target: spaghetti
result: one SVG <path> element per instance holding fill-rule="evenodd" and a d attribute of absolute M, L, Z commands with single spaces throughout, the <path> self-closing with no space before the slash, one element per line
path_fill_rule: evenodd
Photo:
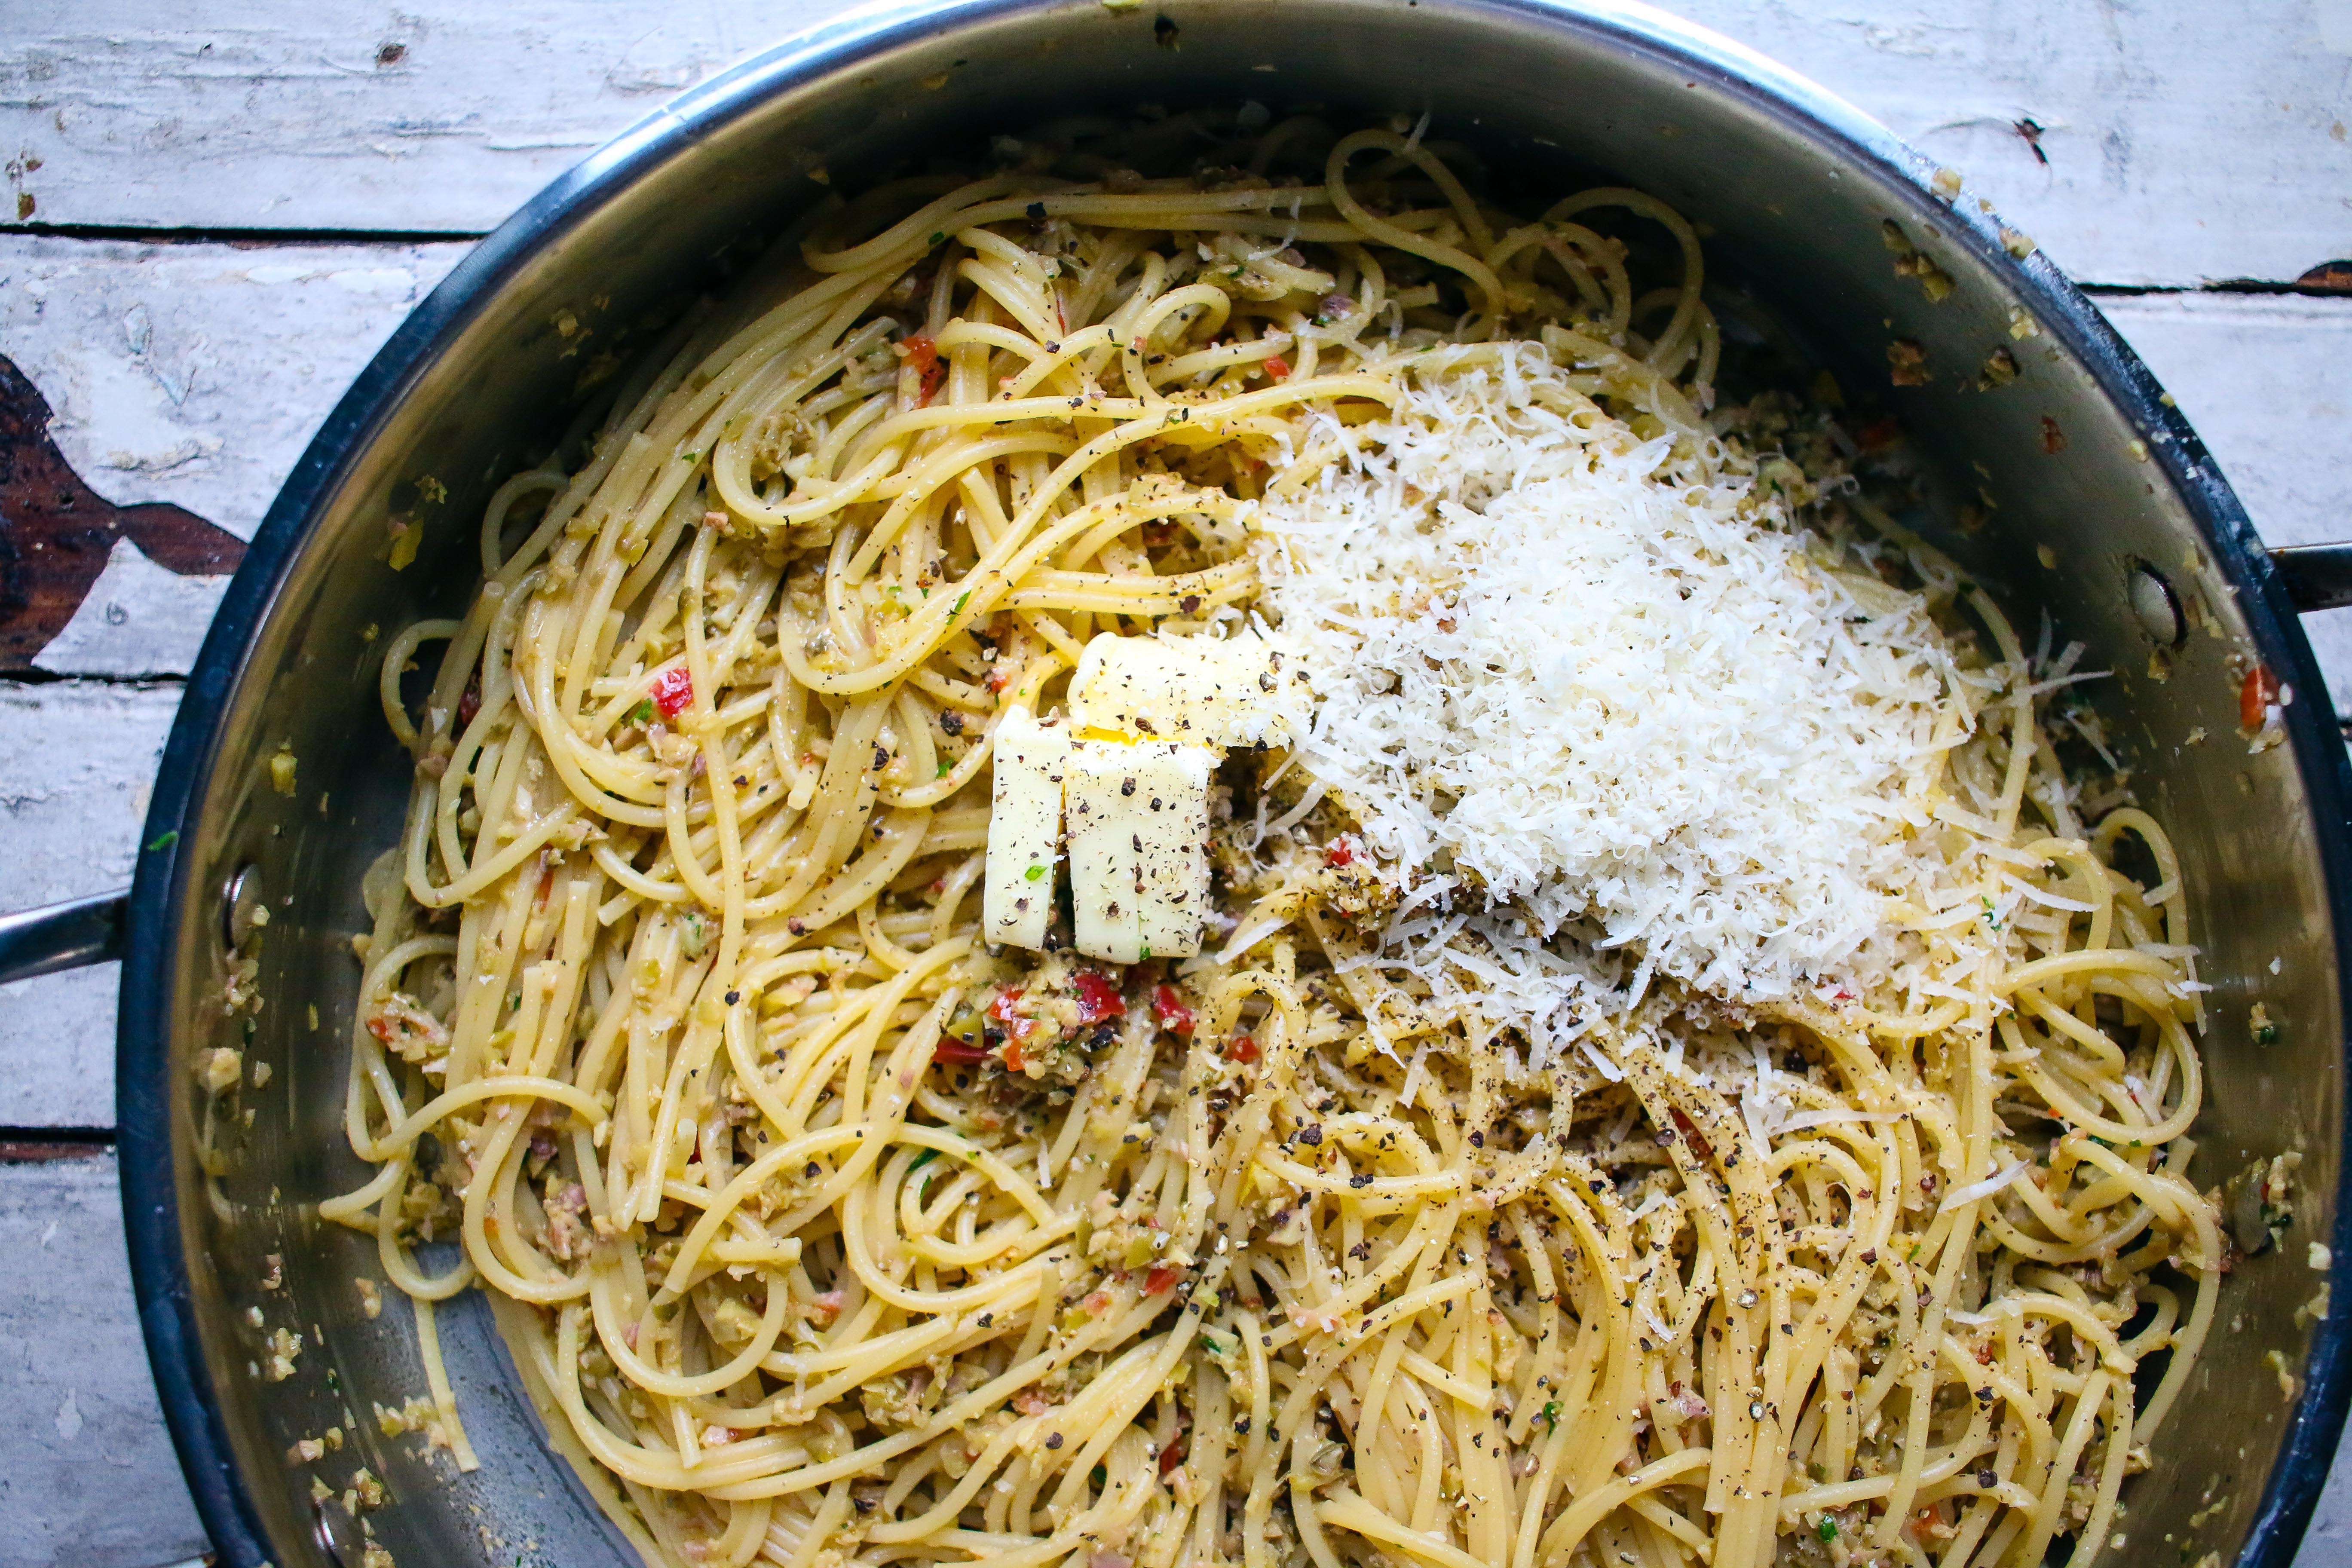
<path fill-rule="evenodd" d="M 418 765 L 403 847 L 373 880 L 347 1131 L 374 1178 L 321 1210 L 378 1237 L 383 1271 L 415 1302 L 442 1427 L 471 1462 L 431 1334 L 433 1302 L 483 1286 L 558 1435 L 650 1563 L 821 1568 L 892 1562 L 1558 1568 L 1564 1563 L 2038 1563 L 2062 1534 L 2087 1563 L 2210 1324 L 2223 1242 L 2184 1168 L 2200 1096 L 2196 988 L 2180 871 L 2158 824 L 2124 804 L 2086 826 L 2044 718 L 2048 669 L 1916 540 L 1865 545 L 1831 484 L 1797 498 L 1846 569 L 1909 560 L 1958 658 L 1907 839 L 1948 871 L 1885 918 L 1927 987 L 1872 977 L 1747 1007 L 1667 981 L 1538 1068 L 1513 1032 L 1381 967 L 1379 871 L 1324 848 L 1355 819 L 1283 753 L 1235 756 L 1218 855 L 1229 941 L 1198 960 L 1120 970 L 979 943 L 992 728 L 1009 709 L 1048 710 L 1088 637 L 1270 611 L 1253 544 L 1266 499 L 1302 493 L 1420 377 L 1536 353 L 1609 420 L 1729 483 L 1784 458 L 1711 409 L 1720 341 L 1689 225 L 1638 192 L 1589 190 L 1526 222 L 1473 196 L 1418 133 L 1194 117 L 1009 152 L 1027 163 L 971 182 L 906 180 L 818 214 L 792 267 L 677 323 L 579 458 L 520 474 L 488 506 L 481 591 L 462 619 L 410 627 L 384 662 L 385 712 Z M 1601 213 L 1666 231 L 1671 283 L 1644 291 Z M 419 723 L 401 703 L 400 676 L 425 641 L 447 643 Z M 1143 177 L 1150 149 L 1208 142 L 1202 173 Z M 458 1260 L 430 1273 L 417 1246 L 455 1237 Z"/>

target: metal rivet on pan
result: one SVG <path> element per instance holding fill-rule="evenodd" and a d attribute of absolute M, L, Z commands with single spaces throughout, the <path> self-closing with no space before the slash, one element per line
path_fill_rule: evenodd
<path fill-rule="evenodd" d="M 2134 560 L 2127 576 L 2127 599 L 2134 616 L 2146 635 L 2164 647 L 2177 647 L 2185 636 L 2186 623 L 2177 592 L 2164 575 L 2147 562 Z"/>
<path fill-rule="evenodd" d="M 226 944 L 233 948 L 238 946 L 251 931 L 264 900 L 261 876 L 257 866 L 248 864 L 236 872 L 225 889 L 223 907 L 224 930 Z"/>
<path fill-rule="evenodd" d="M 317 1536 L 322 1548 L 343 1568 L 359 1568 L 363 1559 L 365 1545 L 362 1531 L 356 1520 L 334 1499 L 321 1499 L 315 1503 Z"/>

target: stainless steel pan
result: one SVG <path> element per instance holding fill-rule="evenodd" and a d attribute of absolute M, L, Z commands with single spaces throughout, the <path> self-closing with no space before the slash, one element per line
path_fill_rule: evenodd
<path fill-rule="evenodd" d="M 2199 1179 L 2216 1184 L 2257 1156 L 2301 1151 L 2299 1212 L 2284 1245 L 2241 1265 L 2194 1383 L 2127 1499 L 2126 1562 L 2287 1563 L 2325 1478 L 2347 1395 L 2347 1318 L 2297 1319 L 2318 1285 L 2307 1245 L 2352 1246 L 2340 1191 L 2352 775 L 2295 611 L 2342 597 L 2344 554 L 2271 555 L 2191 431 L 2093 308 L 2040 256 L 2013 259 L 1997 220 L 1944 173 L 1832 96 L 1722 40 L 1633 5 L 1454 0 L 971 0 L 856 12 L 711 81 L 581 163 L 484 243 L 403 325 L 327 422 L 269 513 L 215 623 L 166 748 L 131 894 L 16 918 L 0 929 L 0 977 L 121 953 L 120 1141 L 131 1253 L 156 1381 L 205 1525 L 227 1564 L 360 1563 L 349 1519 L 310 1496 L 313 1472 L 339 1487 L 363 1463 L 392 1494 L 372 1523 L 403 1566 L 631 1561 L 544 1435 L 476 1298 L 445 1314 L 446 1343 L 482 1468 L 460 1480 L 377 1434 L 372 1412 L 424 1388 L 406 1310 L 365 1318 L 351 1282 L 373 1262 L 369 1241 L 316 1219 L 315 1201 L 361 1179 L 339 1131 L 362 868 L 396 836 L 406 766 L 374 715 L 375 638 L 419 616 L 454 612 L 476 581 L 471 519 L 492 485 L 560 431 L 600 353 L 627 352 L 631 324 L 712 280 L 823 193 L 1057 113 L 1221 100 L 1420 114 L 1479 149 L 1495 175 L 1540 190 L 1598 175 L 1657 193 L 1705 226 L 1716 267 L 1853 387 L 1876 386 L 1926 446 L 1934 480 L 1978 522 L 1937 540 L 1995 584 L 2029 626 L 2039 607 L 2090 647 L 2105 725 L 2185 854 L 2213 1012 Z M 276 1075 L 222 1118 L 199 1090 L 190 1064 L 207 1047 L 245 1044 L 220 1004 L 225 952 L 265 906 L 261 1015 L 249 1047 Z M 2289 685 L 2285 744 L 2252 753 L 2237 725 L 2240 681 L 2257 659 Z M 1940 304 L 1890 266 L 1881 225 L 1893 218 L 1957 285 Z M 394 573 L 383 548 L 394 513 L 424 519 L 425 555 Z M 268 1382 L 262 1334 L 288 1325 L 305 1338 L 291 1377 Z M 1926 386 L 1887 388 L 1893 340 L 1925 353 Z M 346 1446 L 314 1467 L 289 1464 L 289 1446 L 335 1426 Z M 274 788 L 268 759 L 284 744 L 298 759 L 295 794 Z M 2013 383 L 1976 389 L 1994 350 L 2015 356 Z M 2274 1044 L 2250 1037 L 2257 1000 L 2278 1026 Z"/>

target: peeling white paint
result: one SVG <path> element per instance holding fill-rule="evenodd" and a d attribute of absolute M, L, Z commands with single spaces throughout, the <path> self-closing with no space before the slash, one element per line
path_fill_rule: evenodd
<path fill-rule="evenodd" d="M 261 251 L 220 245 L 147 245 L 0 235 L 0 346 L 50 402 L 53 437 L 68 462 L 95 490 L 113 502 L 171 501 L 247 539 L 326 412 L 394 327 L 469 248 L 466 244 L 375 247 L 291 246 Z"/>
<path fill-rule="evenodd" d="M 231 579 L 228 575 L 184 576 L 152 562 L 128 537 L 116 540 L 107 563 L 68 624 L 32 661 L 36 668 L 55 674 L 137 679 L 188 673 L 212 618 Z"/>

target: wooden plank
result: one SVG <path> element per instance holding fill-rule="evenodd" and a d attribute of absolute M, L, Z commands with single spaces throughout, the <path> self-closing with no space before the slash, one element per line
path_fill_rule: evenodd
<path fill-rule="evenodd" d="M 0 1568 L 153 1568 L 195 1557 L 207 1548 L 161 1417 L 140 1334 L 125 1257 L 115 1162 L 111 1151 L 97 1150 L 35 1162 L 0 1164 L 0 1254 L 12 1261 L 0 1297 L 0 1407 L 11 1412 L 0 1433 Z"/>
<path fill-rule="evenodd" d="M 362 349 L 349 350 L 331 371 L 305 359 L 305 341 L 339 335 L 324 301 L 341 299 L 353 340 L 389 330 L 398 293 L 339 289 L 318 265 L 354 256 L 339 247 L 259 249 L 92 245 L 87 266 L 71 262 L 72 241 L 0 240 L 1 245 L 46 247 L 47 310 L 16 339 L 51 397 L 68 403 L 75 386 L 125 374 L 103 355 L 129 355 L 128 344 L 56 324 L 103 321 L 141 302 L 154 315 L 215 325 L 213 368 L 187 399 L 215 428 L 234 432 L 241 386 L 276 386 L 271 428 L 304 432 L 323 415 Z M 2352 471 L 2338 458 L 2352 404 L 2352 301 L 2249 297 L 2161 295 L 2104 300 L 2104 308 L 2178 397 L 2272 538 L 2302 542 L 2352 524 Z M 0 689 L 0 807 L 26 871 L 15 902 L 38 902 L 125 880 L 146 782 L 177 695 L 171 688 L 123 689 L 78 682 Z M 47 979 L 0 994 L 0 1125 L 100 1126 L 110 1124 L 113 971 Z M 62 673 L 120 673 L 111 649 L 144 647 L 163 610 L 151 610 L 135 573 L 109 573 L 79 621 L 91 637 L 42 658 Z M 2338 711 L 2352 713 L 2352 611 L 2307 622 L 2329 670 Z M 74 440 L 83 453 L 110 450 L 140 426 L 111 404 L 93 399 Z M 299 443 L 290 436 L 240 481 L 247 515 L 256 515 Z M 123 469 L 110 475 L 127 501 L 188 495 L 175 473 Z M 310 300 L 307 333 L 232 330 L 267 320 L 289 300 Z M 437 266 L 454 260 L 459 247 L 403 247 L 390 268 Z M 211 256 L 142 272 L 179 249 L 213 251 Z M 128 603 L 122 626 L 109 626 L 107 606 Z M 179 658 L 193 650 L 193 631 L 184 621 Z"/>
<path fill-rule="evenodd" d="M 658 13 L 534 0 L 491 7 L 429 0 L 391 14 L 356 0 L 230 0 L 164 26 L 141 0 L 26 0 L 0 49 L 0 143 L 21 151 L 5 199 L 37 223 L 152 226 L 482 232 L 584 152 L 735 58 L 835 14 L 836 0 L 721 0 Z M 1814 78 L 1958 169 L 2076 276 L 2114 283 L 2189 284 L 2210 278 L 2288 279 L 2352 250 L 2352 83 L 2340 38 L 2322 34 L 2308 0 L 2257 0 L 2190 26 L 2172 8 L 2067 0 L 1958 12 L 1928 0 L 1877 0 L 1863 15 L 1835 0 L 1685 0 L 1676 9 Z"/>
<path fill-rule="evenodd" d="M 825 0 L 730 0 L 654 14 L 546 0 L 488 6 L 437 0 L 393 11 L 352 0 L 237 0 L 166 23 L 141 0 L 37 0 L 12 13 L 11 37 L 0 49 L 0 142 L 40 160 L 12 184 L 20 216 L 53 223 L 235 228 L 485 231 L 583 153 L 739 56 L 845 7 Z"/>
<path fill-rule="evenodd" d="M 2352 462 L 2347 462 L 2347 432 L 2352 432 L 2352 300 L 2207 294 L 2172 294 L 2101 299 L 2100 307 L 2164 384 L 2213 454 L 2263 534 L 2273 545 L 2352 540 Z M 2326 671 L 2336 713 L 2352 719 L 2352 609 L 2305 616 L 2303 623 Z"/>
<path fill-rule="evenodd" d="M 0 347 L 46 398 L 54 416 L 50 432 L 64 460 L 95 493 L 116 504 L 169 502 L 247 540 L 324 416 L 399 321 L 463 256 L 469 246 L 154 245 L 0 235 Z"/>
<path fill-rule="evenodd" d="M 181 691 L 177 686 L 68 681 L 29 686 L 0 684 L 0 841 L 7 847 L 6 905 L 13 910 L 127 886 L 152 777 Z M 113 1036 L 117 964 L 0 986 L 0 1128 L 110 1128 L 113 1124 Z"/>

